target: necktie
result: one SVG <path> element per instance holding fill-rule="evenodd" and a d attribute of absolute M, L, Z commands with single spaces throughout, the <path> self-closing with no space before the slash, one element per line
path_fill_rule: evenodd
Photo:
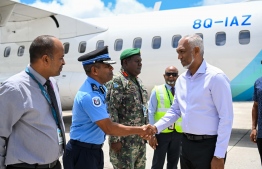
<path fill-rule="evenodd" d="M 65 135 L 65 133 L 63 125 L 61 116 L 59 112 L 60 112 L 58 106 L 55 94 L 53 88 L 53 87 L 50 80 L 47 80 L 45 84 L 47 87 L 47 91 L 50 97 L 53 108 L 54 107 L 58 121 L 58 124 L 60 129 L 62 133 L 63 143 L 63 147 L 65 151 L 66 142 Z"/>
<path fill-rule="evenodd" d="M 174 92 L 174 87 L 171 87 L 171 92 L 174 97 L 175 90 Z"/>

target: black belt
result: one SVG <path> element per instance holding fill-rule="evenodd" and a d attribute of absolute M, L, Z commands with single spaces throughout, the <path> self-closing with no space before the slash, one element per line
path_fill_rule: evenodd
<path fill-rule="evenodd" d="M 213 138 L 217 137 L 217 135 L 196 135 L 187 133 L 183 133 L 187 138 L 188 140 L 192 140 L 196 141 L 201 140 Z"/>
<path fill-rule="evenodd" d="M 57 165 L 58 160 L 55 161 L 49 164 L 32 164 L 22 163 L 9 165 L 11 166 L 19 168 L 26 168 L 41 169 L 45 169 L 52 168 Z"/>
<path fill-rule="evenodd" d="M 70 139 L 70 143 L 74 145 L 76 145 L 90 149 L 102 149 L 103 145 L 104 144 L 96 144 L 86 143 L 75 140 Z"/>

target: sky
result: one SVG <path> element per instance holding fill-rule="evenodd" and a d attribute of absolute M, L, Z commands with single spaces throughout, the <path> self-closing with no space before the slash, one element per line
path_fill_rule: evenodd
<path fill-rule="evenodd" d="M 153 11 L 155 3 L 161 0 L 14 0 L 22 3 L 27 4 L 57 13 L 59 13 L 70 16 L 84 19 L 86 18 L 101 17 L 112 16 L 117 15 L 139 13 L 144 12 Z M 220 4 L 233 3 L 245 1 L 248 0 L 162 0 L 161 3 L 160 10 L 164 10 L 180 8 L 184 8 L 200 6 Z"/>

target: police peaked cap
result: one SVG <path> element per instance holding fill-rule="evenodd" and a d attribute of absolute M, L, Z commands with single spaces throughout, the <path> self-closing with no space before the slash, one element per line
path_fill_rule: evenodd
<path fill-rule="evenodd" d="M 78 61 L 82 62 L 82 65 L 85 65 L 97 63 L 114 64 L 117 62 L 110 59 L 112 58 L 109 57 L 108 50 L 108 46 L 104 46 L 104 47 L 97 49 L 86 54 L 79 57 L 78 60 Z"/>
<path fill-rule="evenodd" d="M 134 55 L 140 55 L 140 49 L 138 48 L 129 48 L 131 49 L 127 49 L 122 52 L 120 56 L 120 60 L 121 60 L 125 59 Z"/>

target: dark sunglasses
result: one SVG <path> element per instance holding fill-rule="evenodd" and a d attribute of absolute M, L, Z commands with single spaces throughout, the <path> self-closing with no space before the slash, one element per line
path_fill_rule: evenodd
<path fill-rule="evenodd" d="M 173 77 L 177 77 L 178 75 L 178 73 L 172 73 L 166 72 L 165 75 L 167 76 L 171 76 L 172 74 Z"/>

